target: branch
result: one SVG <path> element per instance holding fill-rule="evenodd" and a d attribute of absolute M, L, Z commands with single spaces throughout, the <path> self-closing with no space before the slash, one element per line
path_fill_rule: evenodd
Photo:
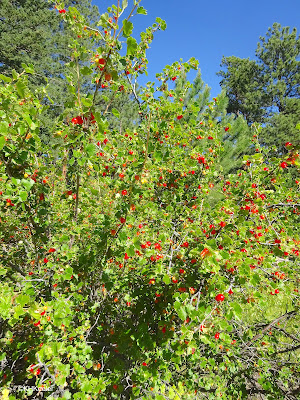
<path fill-rule="evenodd" d="M 297 312 L 296 311 L 292 311 L 282 315 L 274 320 L 263 329 L 262 331 L 249 341 L 246 344 L 241 350 L 243 350 L 258 339 L 267 331 L 274 325 L 281 320 L 287 318 L 291 317 L 297 314 Z"/>
<path fill-rule="evenodd" d="M 300 207 L 300 204 L 298 203 L 290 203 L 292 204 L 284 203 L 277 203 L 279 204 L 275 204 L 267 206 L 265 207 L 267 208 L 282 207 L 280 206 L 287 207 Z"/>

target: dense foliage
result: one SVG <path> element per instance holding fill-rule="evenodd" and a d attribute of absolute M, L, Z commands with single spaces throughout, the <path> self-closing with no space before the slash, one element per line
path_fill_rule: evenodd
<path fill-rule="evenodd" d="M 167 66 L 157 77 L 157 84 L 151 82 L 135 91 L 135 77 L 147 69 L 146 51 L 156 30 L 167 28 L 160 18 L 142 34 L 139 44 L 132 35 L 131 16 L 147 13 L 137 0 L 128 12 L 126 0 L 122 5 L 112 6 L 100 19 L 97 29 L 89 27 L 75 8 L 57 5 L 58 13 L 73 32 L 71 60 L 67 66 L 66 77 L 71 98 L 56 122 L 55 145 L 47 146 L 40 139 L 40 116 L 46 109 L 40 94 L 29 89 L 28 79 L 35 71 L 23 63 L 24 72 L 1 75 L 0 98 L 1 215 L 0 302 L 0 375 L 3 399 L 34 399 L 38 396 L 49 399 L 257 399 L 297 399 L 299 392 L 299 288 L 300 202 L 299 179 L 286 179 L 288 171 L 299 172 L 299 146 L 292 142 L 285 143 L 286 155 L 272 158 L 259 143 L 260 128 L 254 126 L 250 137 L 255 153 L 245 157 L 242 169 L 235 174 L 225 175 L 221 163 L 224 146 L 221 138 L 233 128 L 219 119 L 218 99 L 193 102 L 194 88 L 186 79 L 187 73 L 199 66 L 195 59 Z M 130 127 L 114 125 L 106 118 L 109 112 L 119 119 L 121 110 L 107 106 L 104 110 L 97 107 L 97 94 L 104 91 L 109 96 L 121 97 L 123 92 L 135 96 L 140 120 Z M 89 95 L 81 90 L 82 76 L 89 77 L 95 92 Z M 91 46 L 83 45 L 88 38 Z"/>

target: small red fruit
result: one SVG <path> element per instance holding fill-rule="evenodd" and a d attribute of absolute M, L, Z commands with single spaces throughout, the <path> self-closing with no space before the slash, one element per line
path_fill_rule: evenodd
<path fill-rule="evenodd" d="M 287 163 L 286 162 L 282 162 L 280 165 L 282 169 L 283 167 L 283 169 L 287 167 Z"/>
<path fill-rule="evenodd" d="M 214 339 L 219 339 L 219 332 L 217 332 L 214 337 L 216 338 Z"/>
<path fill-rule="evenodd" d="M 216 301 L 221 302 L 225 300 L 225 298 L 223 294 L 220 294 L 216 295 L 215 299 Z"/>
<path fill-rule="evenodd" d="M 83 120 L 81 116 L 77 116 L 77 117 L 72 118 L 71 122 L 75 125 L 77 124 L 81 125 L 83 124 Z"/>

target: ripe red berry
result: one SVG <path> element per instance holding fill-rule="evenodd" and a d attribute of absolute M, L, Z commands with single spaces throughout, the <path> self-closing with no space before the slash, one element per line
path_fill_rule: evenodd
<path fill-rule="evenodd" d="M 71 122 L 75 125 L 77 124 L 81 125 L 83 124 L 83 120 L 81 116 L 77 116 L 77 117 L 72 118 Z"/>
<path fill-rule="evenodd" d="M 226 127 L 224 129 L 226 133 L 229 129 L 229 127 Z"/>
<path fill-rule="evenodd" d="M 280 165 L 282 169 L 283 167 L 283 169 L 287 167 L 287 163 L 286 162 L 282 162 Z"/>
<path fill-rule="evenodd" d="M 177 118 L 179 120 L 183 118 L 183 115 L 178 115 Z"/>
<path fill-rule="evenodd" d="M 123 225 L 124 224 L 126 220 L 123 216 L 122 218 L 121 216 L 120 221 Z"/>
<path fill-rule="evenodd" d="M 216 338 L 214 339 L 219 339 L 219 332 L 217 332 L 214 337 Z"/>
<path fill-rule="evenodd" d="M 223 294 L 220 294 L 216 295 L 215 299 L 216 301 L 221 302 L 225 300 L 225 298 Z"/>
<path fill-rule="evenodd" d="M 292 144 L 291 142 L 286 142 L 285 145 L 285 147 L 289 147 L 293 145 Z"/>

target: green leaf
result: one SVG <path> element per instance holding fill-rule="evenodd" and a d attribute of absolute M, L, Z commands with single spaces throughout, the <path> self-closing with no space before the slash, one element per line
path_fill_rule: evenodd
<path fill-rule="evenodd" d="M 160 29 L 164 31 L 166 29 L 167 25 L 165 21 L 158 17 L 157 16 L 156 21 L 160 26 Z"/>
<path fill-rule="evenodd" d="M 137 14 L 140 14 L 147 15 L 147 10 L 142 6 L 141 6 L 137 8 Z"/>
<path fill-rule="evenodd" d="M 171 281 L 170 277 L 166 274 L 165 274 L 163 278 L 163 282 L 168 285 L 169 285 Z"/>
<path fill-rule="evenodd" d="M 0 133 L 2 134 L 6 134 L 8 129 L 9 124 L 8 123 L 7 121 L 1 121 L 0 124 Z"/>
<path fill-rule="evenodd" d="M 128 250 L 127 251 L 128 256 L 132 257 L 135 256 L 135 251 L 134 246 L 130 246 Z"/>
<path fill-rule="evenodd" d="M 90 188 L 92 194 L 94 195 L 98 195 L 99 194 L 98 190 L 94 189 L 95 188 Z"/>
<path fill-rule="evenodd" d="M 124 37 L 128 37 L 132 34 L 133 28 L 133 26 L 132 22 L 125 19 L 124 21 L 123 19 L 123 35 Z"/>
<path fill-rule="evenodd" d="M 118 110 L 114 108 L 111 110 L 111 111 L 114 116 L 118 118 L 120 117 L 120 114 Z"/>
<path fill-rule="evenodd" d="M 21 200 L 21 201 L 25 202 L 27 200 L 28 194 L 26 191 L 21 191 L 23 192 L 20 192 L 19 196 Z"/>
<path fill-rule="evenodd" d="M 187 316 L 185 309 L 183 307 L 181 308 L 177 311 L 177 313 L 179 317 L 182 321 L 186 320 Z"/>
<path fill-rule="evenodd" d="M 21 98 L 25 97 L 25 86 L 23 82 L 19 81 L 15 83 L 17 84 L 16 85 L 17 91 L 20 97 L 23 97 Z"/>
<path fill-rule="evenodd" d="M 82 97 L 81 100 L 83 105 L 87 107 L 91 107 L 93 103 L 92 100 L 93 99 L 87 98 Z"/>
<path fill-rule="evenodd" d="M 28 114 L 24 114 L 23 117 L 28 124 L 31 130 L 32 128 L 32 130 L 36 129 L 37 125 L 33 122 Z"/>
<path fill-rule="evenodd" d="M 90 68 L 86 66 L 85 66 L 80 69 L 80 73 L 85 76 L 88 75 L 90 75 L 92 72 L 92 68 Z"/>
<path fill-rule="evenodd" d="M 70 280 L 70 279 L 73 274 L 73 268 L 69 266 L 68 266 L 65 271 L 63 276 L 65 280 Z"/>
<path fill-rule="evenodd" d="M 34 71 L 33 64 L 29 64 L 28 66 L 24 63 L 21 64 L 23 69 L 24 69 L 26 73 L 33 74 L 34 74 Z"/>
<path fill-rule="evenodd" d="M 9 83 L 13 80 L 11 78 L 6 76 L 2 74 L 0 74 L 0 79 L 4 81 L 5 82 Z"/>
<path fill-rule="evenodd" d="M 3 148 L 6 142 L 5 137 L 4 136 L 0 136 L 0 150 Z"/>
<path fill-rule="evenodd" d="M 240 318 L 242 314 L 242 310 L 243 311 L 241 307 L 238 303 L 234 302 L 236 303 L 232 303 L 232 307 L 236 316 L 239 318 Z"/>
<path fill-rule="evenodd" d="M 30 300 L 30 296 L 28 295 L 20 295 L 15 299 L 16 303 L 19 303 L 23 308 L 27 302 L 28 304 Z"/>
<path fill-rule="evenodd" d="M 127 55 L 135 55 L 135 53 L 137 49 L 138 45 L 136 39 L 135 39 L 132 37 L 128 37 L 127 42 Z"/>
<path fill-rule="evenodd" d="M 85 149 L 88 155 L 91 156 L 94 154 L 96 149 L 94 144 L 90 143 L 86 146 L 86 148 Z"/>

